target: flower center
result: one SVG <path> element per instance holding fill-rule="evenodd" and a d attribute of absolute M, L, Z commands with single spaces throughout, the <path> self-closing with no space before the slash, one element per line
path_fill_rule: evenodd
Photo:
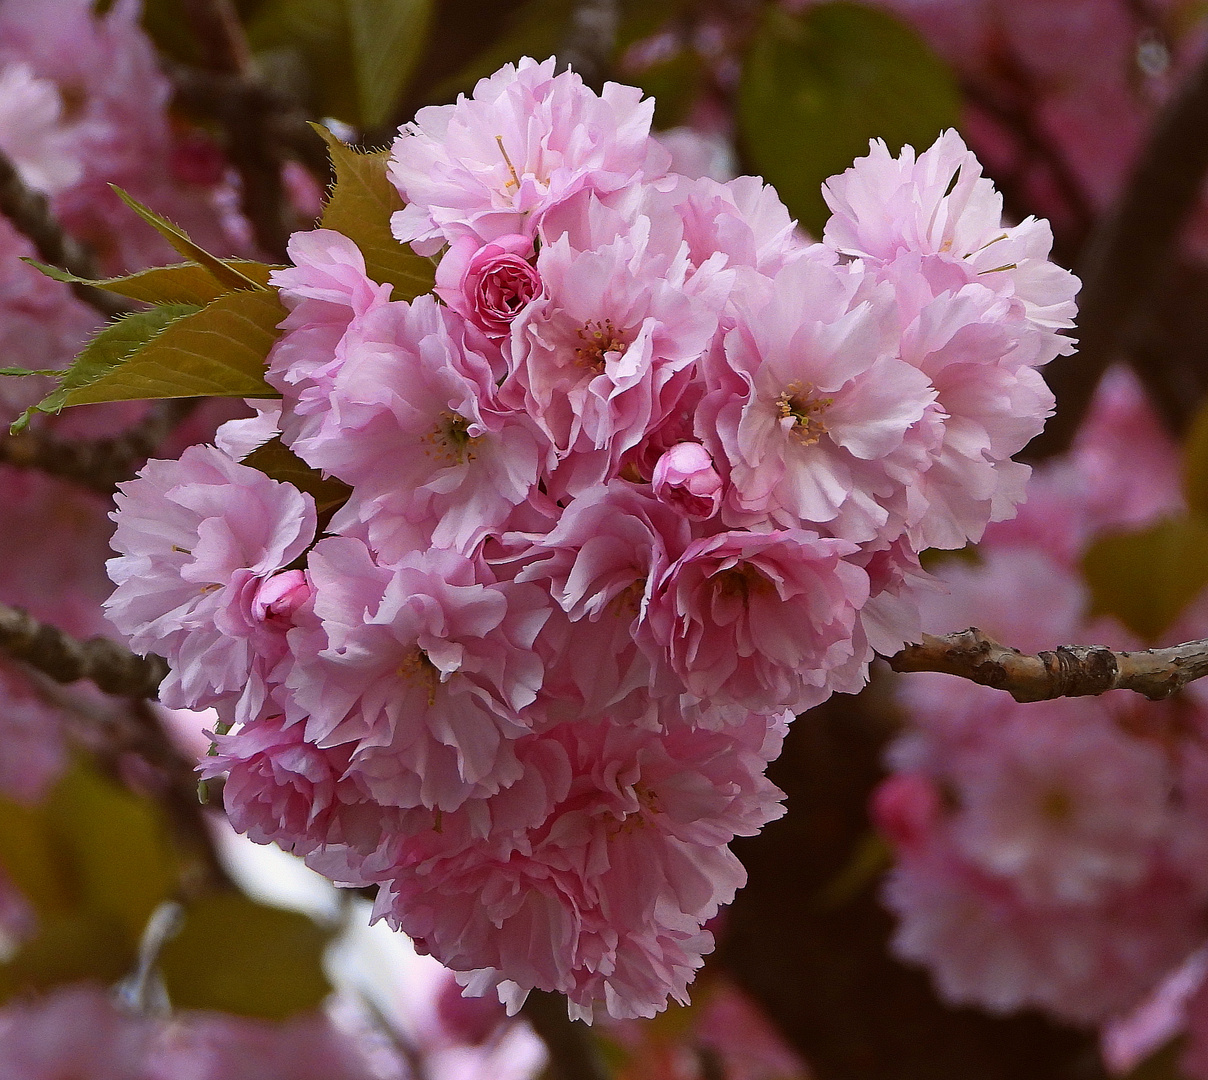
<path fill-rule="evenodd" d="M 615 617 L 632 619 L 639 613 L 644 595 L 646 583 L 646 578 L 638 578 L 617 593 L 610 602 L 609 607 Z"/>
<path fill-rule="evenodd" d="M 829 430 L 820 417 L 833 403 L 833 397 L 816 397 L 813 385 L 793 382 L 776 398 L 776 405 L 781 417 L 792 420 L 791 430 L 801 444 L 807 446 L 815 444 Z"/>
<path fill-rule="evenodd" d="M 416 647 L 404 656 L 396 669 L 396 674 L 407 683 L 426 688 L 429 708 L 435 704 L 436 690 L 440 683 L 440 671 L 431 661 L 423 649 Z"/>
<path fill-rule="evenodd" d="M 715 596 L 720 599 L 737 599 L 747 606 L 752 595 L 764 594 L 775 588 L 767 577 L 750 564 L 743 564 L 720 572 L 714 576 Z"/>
<path fill-rule="evenodd" d="M 623 354 L 627 346 L 609 318 L 602 321 L 590 320 L 575 333 L 582 344 L 574 349 L 576 362 L 597 372 L 603 372 L 605 367 L 605 355 L 610 352 Z"/>
<path fill-rule="evenodd" d="M 439 462 L 449 464 L 461 464 L 475 460 L 476 455 L 473 448 L 479 440 L 479 436 L 471 436 L 468 432 L 470 421 L 456 413 L 442 412 L 433 430 L 422 440 L 430 445 L 424 452 L 426 456 L 435 458 Z"/>

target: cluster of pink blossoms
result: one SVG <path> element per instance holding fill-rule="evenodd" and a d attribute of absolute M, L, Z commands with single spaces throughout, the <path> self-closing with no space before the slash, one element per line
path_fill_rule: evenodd
<path fill-rule="evenodd" d="M 407 206 L 392 218 L 394 237 L 437 261 L 435 292 L 404 303 L 371 278 L 353 241 L 328 229 L 293 236 L 290 267 L 274 275 L 289 313 L 267 371 L 283 402 L 171 461 L 153 461 L 120 495 L 109 616 L 139 650 L 161 652 L 173 665 L 161 697 L 171 707 L 216 707 L 235 733 L 220 735 L 207 774 L 229 773 L 224 796 L 232 821 L 255 840 L 282 844 L 339 883 L 379 886 L 376 912 L 458 973 L 470 994 L 496 990 L 514 1008 L 532 987 L 566 993 L 578 1015 L 650 1016 L 685 990 L 713 939 L 702 928 L 745 878 L 727 843 L 780 815 L 779 793 L 763 776 L 792 714 L 863 684 L 874 652 L 893 652 L 918 633 L 919 550 L 963 545 L 1018 504 L 1028 469 L 1009 460 L 1039 431 L 1053 401 L 1036 369 L 1070 348 L 1076 279 L 1047 261 L 1050 231 L 1035 219 L 1004 228 L 999 197 L 953 131 L 920 156 L 879 146 L 826 186 L 834 214 L 821 244 L 802 239 L 775 192 L 749 176 L 727 183 L 677 176 L 649 130 L 653 104 L 633 88 L 609 83 L 598 97 L 574 75 L 526 59 L 479 83 L 472 98 L 423 110 L 398 136 L 388 172 Z M 352 490 L 328 521 L 308 495 L 239 461 L 275 433 L 304 461 Z"/>
<path fill-rule="evenodd" d="M 911 722 L 889 751 L 892 774 L 874 796 L 874 816 L 895 847 L 899 862 L 886 884 L 885 901 L 900 919 L 893 946 L 900 957 L 927 965 L 944 1000 L 1006 1012 L 1039 1007 L 1068 1022 L 1096 1026 L 1128 1014 L 1208 941 L 1208 699 L 1199 683 L 1172 701 L 1155 703 L 1130 694 L 1019 704 L 999 691 L 928 673 L 901 681 Z M 1090 542 L 1103 531 L 1136 528 L 1181 510 L 1178 455 L 1126 371 L 1109 373 L 1072 454 L 1036 473 L 1020 517 L 988 530 L 975 564 L 955 559 L 935 571 L 949 588 L 924 603 L 924 626 L 938 632 L 974 624 L 1024 650 L 1050 649 L 1063 642 L 1102 642 L 1119 649 L 1145 647 L 1113 619 L 1094 617 L 1079 563 Z M 1208 989 L 1206 983 L 1192 1007 L 1187 1076 L 1208 1078 Z M 1170 642 L 1204 637 L 1208 608 L 1200 597 L 1167 632 Z"/>

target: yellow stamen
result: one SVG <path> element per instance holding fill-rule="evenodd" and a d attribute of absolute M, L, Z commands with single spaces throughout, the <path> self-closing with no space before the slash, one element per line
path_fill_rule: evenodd
<path fill-rule="evenodd" d="M 794 382 L 776 398 L 776 405 L 782 418 L 793 418 L 793 435 L 805 446 L 814 445 L 829 430 L 820 417 L 833 403 L 833 397 L 815 397 L 812 385 Z"/>
<path fill-rule="evenodd" d="M 504 145 L 502 135 L 496 135 L 495 139 L 510 173 L 512 180 L 505 186 L 510 187 L 515 186 L 518 190 L 520 186 L 520 179 Z"/>

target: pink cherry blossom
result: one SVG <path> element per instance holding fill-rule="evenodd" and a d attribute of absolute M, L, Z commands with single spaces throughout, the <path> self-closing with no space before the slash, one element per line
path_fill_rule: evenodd
<path fill-rule="evenodd" d="M 533 986 L 567 993 L 576 1012 L 591 1017 L 592 1001 L 604 1001 L 613 1016 L 650 1016 L 664 1007 L 668 993 L 683 998 L 687 981 L 713 942 L 699 927 L 730 899 L 745 875 L 724 844 L 735 835 L 749 834 L 780 812 L 776 789 L 761 776 L 765 762 L 777 752 L 781 728 L 769 726 L 766 718 L 751 716 L 746 724 L 723 735 L 676 727 L 664 735 L 602 723 L 562 725 L 541 737 L 564 745 L 575 770 L 569 793 L 542 828 L 494 845 L 465 844 L 446 817 L 443 830 L 416 837 L 380 894 L 376 910 L 455 970 L 475 973 L 464 980 L 474 994 L 495 986 L 514 1004 Z"/>
<path fill-rule="evenodd" d="M 1099 904 L 1038 907 L 1025 902 L 1008 886 L 986 879 L 933 844 L 924 854 L 904 859 L 892 874 L 884 892 L 886 904 L 900 919 L 891 947 L 900 958 L 927 965 L 943 999 L 951 1005 L 973 1005 L 999 1013 L 1037 1006 L 1074 1023 L 1094 1024 L 1137 1005 L 1169 969 L 1183 961 L 1204 939 L 1203 915 L 1179 879 L 1159 870 L 1136 886 L 1113 893 Z"/>
<path fill-rule="evenodd" d="M 139 652 L 156 651 L 170 660 L 172 671 L 160 690 L 161 700 L 170 707 L 194 708 L 237 698 L 236 717 L 242 721 L 256 716 L 265 701 L 269 671 L 285 654 L 285 636 L 293 612 L 308 590 L 305 580 L 292 572 L 282 583 L 267 584 L 273 575 L 289 566 L 313 541 L 316 523 L 313 497 L 234 461 L 211 446 L 189 447 L 178 461 L 152 460 L 135 479 L 120 486 L 113 547 L 120 554 L 107 565 L 117 587 L 105 605 L 109 618 Z"/>
<path fill-rule="evenodd" d="M 876 289 L 863 301 L 856 295 L 864 281 L 856 269 L 833 266 L 816 259 L 801 259 L 781 269 L 766 290 L 750 290 L 741 301 L 739 325 L 725 336 L 724 354 L 711 355 L 706 370 L 710 388 L 697 416 L 697 431 L 716 461 L 728 464 L 729 484 L 722 518 L 732 525 L 822 526 L 847 539 L 866 542 L 888 530 L 890 540 L 898 533 L 883 502 L 918 472 L 934 437 L 930 429 L 918 426 L 936 396 L 926 374 L 896 358 L 892 323 L 894 309 L 887 294 Z"/>
<path fill-rule="evenodd" d="M 322 1014 L 302 1013 L 279 1022 L 213 1012 L 184 1013 L 161 1027 L 146 1066 L 146 1080 L 378 1080 L 383 1073 L 371 1065 L 365 1046 Z"/>
<path fill-rule="evenodd" d="M 678 510 L 691 520 L 703 521 L 713 517 L 720 508 L 723 492 L 723 483 L 707 450 L 700 443 L 684 442 L 671 447 L 659 458 L 654 469 L 652 481 L 655 496 Z"/>
<path fill-rule="evenodd" d="M 535 235 L 543 213 L 584 189 L 606 194 L 626 187 L 637 180 L 663 175 L 670 156 L 648 138 L 654 103 L 635 88 L 608 82 L 598 96 L 572 71 L 556 75 L 553 57 L 541 64 L 525 57 L 515 66 L 509 64 L 477 84 L 471 98 L 460 97 L 456 104 L 420 109 L 414 122 L 404 125 L 394 146 L 388 174 L 408 205 L 393 216 L 394 235 L 422 254 L 435 254 L 443 244 L 467 235 L 487 243 L 509 234 Z"/>
<path fill-rule="evenodd" d="M 960 755 L 952 764 L 950 777 L 960 807 L 952 820 L 953 839 L 965 860 L 990 874 L 1011 880 L 1026 902 L 1092 903 L 1112 888 L 1135 885 L 1144 876 L 1172 824 L 1169 801 L 1172 780 L 1161 748 L 1118 731 L 1105 704 L 1072 699 L 1035 705 L 987 731 L 978 748 Z"/>
<path fill-rule="evenodd" d="M 13 1080 L 60 1080 L 64 1077 L 79 1076 L 95 1080 L 151 1080 L 144 1068 L 154 1028 L 147 1020 L 120 1012 L 104 989 L 92 983 L 64 984 L 35 999 L 11 1000 L 0 1010 L 0 1074 Z"/>
<path fill-rule="evenodd" d="M 868 598 L 868 578 L 864 571 L 843 560 L 856 546 L 801 530 L 786 530 L 770 533 L 729 532 L 693 542 L 659 580 L 646 612 L 650 635 L 691 695 L 715 703 L 732 702 L 749 709 L 770 710 L 787 707 L 798 713 L 828 697 L 837 680 L 848 686 L 853 664 L 860 668 L 870 657 L 853 655 L 852 633 L 858 610 Z"/>
<path fill-rule="evenodd" d="M 259 719 L 231 735 L 215 735 L 216 753 L 204 759 L 200 770 L 203 778 L 228 774 L 222 793 L 231 824 L 258 844 L 274 843 L 299 855 L 307 856 L 319 848 L 346 848 L 367 858 L 383 844 L 387 825 L 397 825 L 398 816 L 378 806 L 353 778 L 346 778 L 351 748 L 346 745 L 324 751 L 304 739 L 304 724 L 289 725 L 279 716 Z"/>
<path fill-rule="evenodd" d="M 379 803 L 453 811 L 470 797 L 491 794 L 520 778 L 511 742 L 526 732 L 531 721 L 521 712 L 535 700 L 542 678 L 540 661 L 528 650 L 547 615 L 535 586 L 484 583 L 479 566 L 449 550 L 415 553 L 392 568 L 378 566 L 360 541 L 334 536 L 320 541 L 310 555 L 309 572 L 314 589 L 313 619 L 289 631 L 293 663 L 285 679 L 289 720 L 306 723 L 306 739 L 325 749 L 353 743 L 350 770 Z"/>
<path fill-rule="evenodd" d="M 308 233 L 297 233 L 290 239 L 289 254 L 293 265 L 270 276 L 290 314 L 280 326 L 286 331 L 269 352 L 266 380 L 284 395 L 286 407 L 280 421 L 287 445 L 319 424 L 327 407 L 327 393 L 340 363 L 339 346 L 352 323 L 390 300 L 391 285 L 379 285 L 366 277 L 364 257 L 353 242 L 336 231 L 321 229 Z"/>
<path fill-rule="evenodd" d="M 534 254 L 532 238 L 520 235 L 508 235 L 480 247 L 476 237 L 460 237 L 443 256 L 437 268 L 435 292 L 451 307 L 488 335 L 496 337 L 505 335 L 521 309 L 542 291 L 541 278 L 532 264 Z"/>
<path fill-rule="evenodd" d="M 622 455 L 668 417 L 685 390 L 693 363 L 700 358 L 716 332 L 718 314 L 728 295 L 732 274 L 719 268 L 718 260 L 694 272 L 682 251 L 670 261 L 648 249 L 649 224 L 639 224 L 634 231 L 598 248 L 577 252 L 565 236 L 543 247 L 536 263 L 545 286 L 545 296 L 529 305 L 513 324 L 508 353 L 512 369 L 499 394 L 503 404 L 529 412 L 562 456 L 584 456 L 566 463 L 571 478 L 557 487 L 575 493 L 598 482 L 615 469 Z"/>
<path fill-rule="evenodd" d="M 529 495 L 550 452 L 544 437 L 526 416 L 501 409 L 496 400 L 492 360 L 493 345 L 428 295 L 409 303 L 393 302 L 369 311 L 346 336 L 340 370 L 331 377 L 322 413 L 293 443 L 293 449 L 310 464 L 354 485 L 352 497 L 333 522 L 333 529 L 344 533 L 366 528 L 369 541 L 387 562 L 430 544 L 469 551 Z"/>

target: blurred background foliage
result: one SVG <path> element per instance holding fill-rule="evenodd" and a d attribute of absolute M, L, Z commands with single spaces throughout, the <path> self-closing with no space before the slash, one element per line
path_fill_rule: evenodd
<path fill-rule="evenodd" d="M 1100 1076 L 1093 1039 L 1032 1014 L 1002 1019 L 940 1005 L 923 973 L 899 966 L 886 952 L 890 920 L 875 899 L 875 883 L 886 854 L 871 841 L 866 808 L 896 716 L 882 684 L 856 699 L 837 697 L 796 728 L 771 777 L 789 793 L 789 815 L 737 848 L 752 877 L 728 915 L 721 951 L 697 986 L 701 1002 L 723 976 L 748 990 L 819 1076 L 839 1080 L 1034 1080 Z M 117 762 L 80 757 L 43 805 L 32 808 L 0 799 L 0 863 L 38 915 L 38 933 L 0 963 L 0 998 L 81 978 L 123 983 L 132 995 L 147 992 L 139 955 L 149 947 L 149 919 L 158 911 L 168 924 L 153 945 L 165 993 L 177 1008 L 212 1009 L 276 1020 L 317 1006 L 331 989 L 321 961 L 334 927 L 248 898 L 212 867 L 171 806 L 180 793 Z M 729 110 L 738 170 L 765 176 L 807 230 L 818 235 L 827 216 L 819 186 L 881 137 L 895 154 L 906 142 L 924 148 L 943 128 L 961 124 L 972 91 L 915 30 L 883 8 L 843 0 L 792 6 L 758 0 L 621 0 L 611 71 L 619 81 L 636 83 L 657 98 L 656 127 L 670 129 L 719 107 Z M 256 69 L 279 101 L 368 148 L 387 145 L 394 130 L 426 105 L 449 102 L 507 61 L 552 54 L 566 34 L 576 0 L 236 0 Z M 1208 580 L 1208 418 L 1207 413 L 1193 424 L 1187 445 L 1188 514 L 1139 532 L 1104 538 L 1088 553 L 1084 568 L 1098 611 L 1114 614 L 1144 639 L 1155 640 Z M 700 1015 L 700 1004 L 671 1012 L 623 1038 L 606 1035 L 607 1058 L 618 1075 L 640 1080 L 676 1078 L 669 1054 Z M 145 0 L 143 22 L 169 69 L 205 66 L 205 53 L 178 0 Z M 344 200 L 396 197 L 368 163 L 333 144 Z M 1076 205 L 1066 219 L 1056 218 L 1058 251 L 1074 265 L 1093 226 Z M 1202 308 L 1208 285 L 1202 272 L 1179 270 L 1180 311 Z M 1175 341 L 1195 392 L 1206 383 L 1203 342 Z M 421 290 L 414 263 L 380 268 L 407 295 Z M 1145 1065 L 1136 1078 L 1173 1076 L 1170 1053 Z M 997 176 L 1018 214 L 1044 210 Z M 348 202 L 332 201 L 325 221 L 362 218 Z M 705 1054 L 687 1075 L 719 1077 Z M 364 237 L 366 250 L 378 244 L 390 259 L 388 237 Z M 1203 12 L 1183 4 L 1178 18 L 1194 21 Z"/>

